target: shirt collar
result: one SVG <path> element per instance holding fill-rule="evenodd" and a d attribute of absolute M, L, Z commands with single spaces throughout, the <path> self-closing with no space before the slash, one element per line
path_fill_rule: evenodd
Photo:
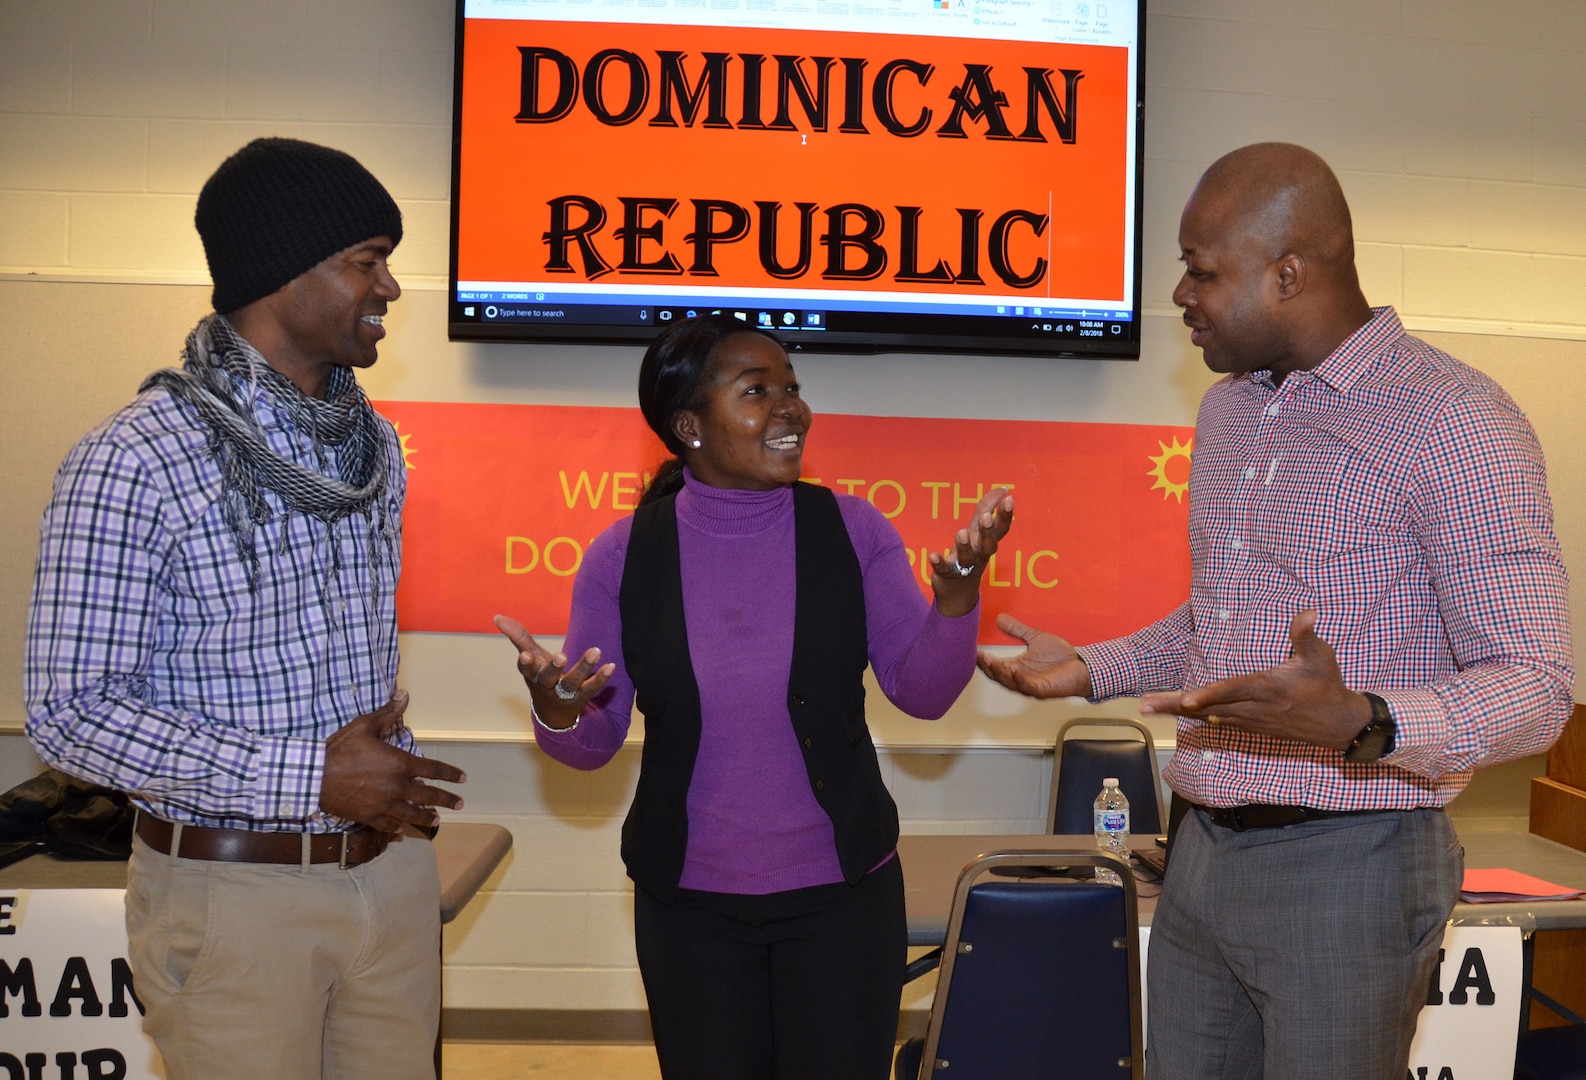
<path fill-rule="evenodd" d="M 1310 376 L 1340 393 L 1347 392 L 1357 380 L 1372 368 L 1383 350 L 1406 333 L 1393 306 L 1372 308 L 1372 317 L 1336 347 L 1332 353 L 1312 370 L 1291 372 L 1284 381 L 1285 385 L 1301 376 Z M 1243 377 L 1253 385 L 1270 387 L 1271 371 L 1265 369 L 1252 372 Z"/>

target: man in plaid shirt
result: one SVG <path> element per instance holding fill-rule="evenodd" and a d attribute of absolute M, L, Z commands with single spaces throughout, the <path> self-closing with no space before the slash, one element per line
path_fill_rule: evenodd
<path fill-rule="evenodd" d="M 1156 1080 L 1401 1080 L 1446 921 L 1460 889 L 1464 856 L 1444 809 L 1480 767 L 1545 751 L 1572 711 L 1573 666 L 1567 590 L 1540 446 L 1521 410 L 1493 380 L 1405 333 L 1393 309 L 1369 307 L 1356 279 L 1350 214 L 1336 177 L 1318 156 L 1292 144 L 1255 144 L 1222 157 L 1202 177 L 1181 215 L 1180 242 L 1185 271 L 1173 297 L 1209 368 L 1226 376 L 1205 394 L 1197 422 L 1190 485 L 1191 596 L 1181 608 L 1133 635 L 1080 648 L 1004 616 L 998 624 L 1029 646 L 1020 657 L 982 656 L 981 667 L 996 681 L 1034 697 L 1142 695 L 1142 712 L 1178 715 L 1176 751 L 1165 775 L 1177 798 L 1192 805 L 1179 824 L 1150 939 L 1148 1075 Z"/>
<path fill-rule="evenodd" d="M 386 261 L 402 234 L 401 213 L 385 188 L 348 154 L 294 139 L 257 139 L 226 160 L 202 188 L 195 217 L 215 284 L 214 309 L 188 336 L 183 367 L 151 375 L 136 399 L 83 438 L 64 460 L 45 516 L 27 636 L 28 733 L 41 758 L 65 771 L 129 792 L 139 810 L 127 889 L 129 952 L 145 1022 L 172 1078 L 433 1077 L 432 1052 L 439 1019 L 439 882 L 430 838 L 439 806 L 460 807 L 458 796 L 427 781 L 462 781 L 459 769 L 419 756 L 403 719 L 408 695 L 397 689 L 396 592 L 405 473 L 395 430 L 372 410 L 352 373 L 375 363 L 387 305 L 401 294 Z"/>

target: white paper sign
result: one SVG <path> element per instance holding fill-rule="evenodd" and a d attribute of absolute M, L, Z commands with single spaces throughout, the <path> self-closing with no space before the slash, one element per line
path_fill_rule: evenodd
<path fill-rule="evenodd" d="M 1408 1080 L 1513 1080 L 1523 981 L 1522 939 L 1518 926 L 1450 926 L 1445 934 L 1439 967 L 1434 974 L 1427 1004 L 1422 1010 L 1410 1058 Z"/>
<path fill-rule="evenodd" d="M 43 889 L 0 891 L 0 1076 L 3 1080 L 163 1080 L 165 1074 L 157 1051 L 141 1029 L 141 1008 L 133 993 L 124 918 L 123 889 Z"/>
<path fill-rule="evenodd" d="M 1515 926 L 1449 926 L 1445 933 L 1440 963 L 1434 974 L 1412 1046 L 1407 1080 L 1513 1080 L 1523 981 L 1521 930 Z M 1150 927 L 1141 927 L 1142 987 Z"/>

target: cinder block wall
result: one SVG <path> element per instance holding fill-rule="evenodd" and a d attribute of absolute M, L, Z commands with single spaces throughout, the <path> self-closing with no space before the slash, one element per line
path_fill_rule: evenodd
<path fill-rule="evenodd" d="M 618 856 L 620 826 L 637 776 L 639 751 L 625 748 L 607 768 L 586 774 L 560 766 L 531 745 L 429 744 L 432 751 L 462 765 L 469 773 L 467 818 L 505 823 L 514 833 L 515 852 L 487 886 L 492 895 L 465 910 L 447 934 L 447 1007 L 455 1009 L 644 1009 L 644 998 L 633 960 L 631 890 Z M 1043 832 L 1051 758 L 1040 751 L 978 750 L 884 752 L 883 773 L 904 811 L 909 832 Z"/>
<path fill-rule="evenodd" d="M 394 263 L 407 292 L 387 323 L 393 333 L 366 382 L 377 398 L 630 405 L 636 350 L 448 344 L 444 331 L 453 9 L 447 0 L 0 0 L 0 362 L 12 404 L 0 440 L 0 732 L 21 729 L 21 641 L 37 526 L 55 464 L 79 433 L 130 396 L 140 375 L 173 360 L 185 330 L 207 308 L 207 275 L 190 215 L 200 182 L 225 155 L 258 134 L 296 135 L 349 149 L 386 182 L 402 206 L 408 231 Z M 1586 344 L 1586 6 L 1572 0 L 1279 0 L 1157 0 L 1148 19 L 1144 245 L 1145 353 L 1138 364 L 941 357 L 801 358 L 799 368 L 818 412 L 1188 424 L 1208 379 L 1167 298 L 1177 277 L 1177 214 L 1197 174 L 1221 152 L 1261 138 L 1304 142 L 1335 164 L 1353 205 L 1364 284 L 1373 302 L 1396 304 L 1409 327 L 1498 376 L 1532 416 L 1548 453 L 1565 554 L 1579 574 L 1586 527 L 1586 460 L 1578 434 Z M 616 835 L 637 767 L 631 750 L 594 775 L 563 769 L 538 754 L 510 692 L 510 660 L 490 638 L 407 635 L 403 676 L 432 751 L 469 771 L 467 817 L 510 825 L 517 848 L 477 901 L 446 933 L 449 1009 L 642 1010 Z M 1037 831 L 1044 819 L 1048 762 L 1037 747 L 1077 705 L 1024 703 L 978 682 L 951 715 L 932 727 L 880 716 L 884 765 L 910 831 Z M 1523 820 L 1525 762 L 1461 799 L 1482 822 Z M 21 738 L 0 736 L 0 777 L 21 778 L 37 767 Z M 1099 711 L 1130 715 L 1126 701 Z"/>

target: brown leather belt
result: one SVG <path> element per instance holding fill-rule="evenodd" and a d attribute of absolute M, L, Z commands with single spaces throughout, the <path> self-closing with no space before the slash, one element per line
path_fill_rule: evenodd
<path fill-rule="evenodd" d="M 178 857 L 212 861 L 275 864 L 302 864 L 304 833 L 269 833 L 183 824 Z M 360 828 L 351 831 L 308 835 L 309 861 L 314 864 L 335 863 L 345 869 L 370 862 L 384 851 L 392 838 L 391 834 Z M 171 823 L 145 813 L 138 813 L 136 833 L 149 847 L 162 854 L 170 854 L 174 829 Z"/>
<path fill-rule="evenodd" d="M 1251 804 L 1222 808 L 1191 804 L 1218 826 L 1234 831 L 1285 827 L 1309 821 L 1370 813 L 1390 812 L 1376 808 L 1370 809 L 1334 811 L 1287 805 Z"/>

